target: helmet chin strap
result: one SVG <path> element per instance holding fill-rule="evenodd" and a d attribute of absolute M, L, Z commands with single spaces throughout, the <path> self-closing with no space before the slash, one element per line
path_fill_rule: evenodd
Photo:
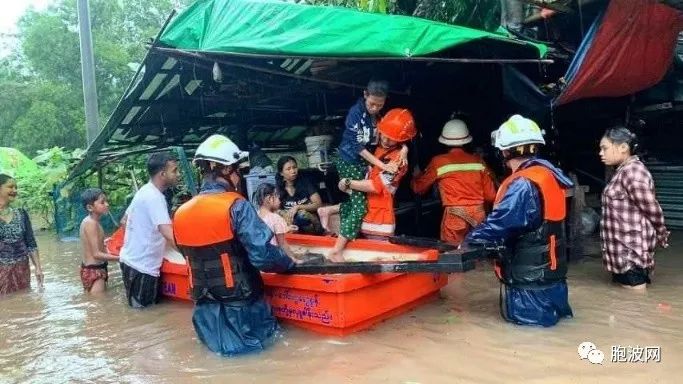
<path fill-rule="evenodd" d="M 501 161 L 504 163 L 511 158 L 512 158 L 511 154 L 509 150 L 498 150 L 496 153 L 496 157 Z"/>

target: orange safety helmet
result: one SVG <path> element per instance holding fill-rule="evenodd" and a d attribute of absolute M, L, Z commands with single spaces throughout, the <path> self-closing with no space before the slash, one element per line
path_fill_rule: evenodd
<path fill-rule="evenodd" d="M 410 111 L 404 108 L 394 108 L 389 111 L 381 120 L 378 124 L 378 131 L 390 139 L 399 142 L 403 142 L 411 140 L 417 133 L 413 117 Z"/>

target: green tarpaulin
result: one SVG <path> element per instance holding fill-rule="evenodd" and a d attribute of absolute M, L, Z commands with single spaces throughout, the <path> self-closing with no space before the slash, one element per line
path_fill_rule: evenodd
<path fill-rule="evenodd" d="M 38 171 L 38 167 L 35 162 L 16 149 L 7 147 L 0 147 L 0 173 L 7 174 L 13 177 L 17 177 L 28 176 L 33 173 Z"/>
<path fill-rule="evenodd" d="M 274 55 L 329 57 L 405 57 L 430 55 L 477 39 L 493 39 L 517 45 L 536 46 L 540 58 L 544 56 L 547 48 L 543 45 L 516 40 L 494 33 L 412 17 L 361 12 L 345 8 L 303 5 L 278 1 L 240 0 L 199 0 L 175 18 L 161 36 L 161 43 L 176 48 L 196 51 Z"/>
<path fill-rule="evenodd" d="M 310 123 L 309 117 L 339 114 L 355 96 L 351 87 L 367 80 L 369 63 L 358 63 L 358 59 L 383 61 L 378 67 L 397 78 L 403 89 L 411 89 L 410 83 L 416 79 L 436 79 L 435 73 L 452 74 L 460 64 L 431 66 L 430 60 L 479 63 L 511 61 L 534 61 L 545 56 L 547 48 L 543 45 L 515 39 L 506 35 L 414 17 L 363 12 L 347 8 L 305 5 L 273 0 L 199 0 L 174 17 L 160 34 L 110 119 L 77 167 L 71 171 L 70 180 L 92 168 L 95 161 L 106 163 L 132 152 L 178 145 L 190 147 L 199 143 L 210 134 L 242 135 L 248 126 L 245 140 L 277 146 L 297 140 L 304 132 L 294 128 Z M 476 19 L 479 11 L 489 18 L 491 10 L 485 7 L 489 0 L 474 6 L 474 0 L 467 0 L 467 5 L 454 11 L 459 22 Z M 219 61 L 225 77 L 219 87 L 211 71 Z M 334 63 L 317 58 L 339 57 Z M 415 56 L 428 59 L 410 61 Z"/>

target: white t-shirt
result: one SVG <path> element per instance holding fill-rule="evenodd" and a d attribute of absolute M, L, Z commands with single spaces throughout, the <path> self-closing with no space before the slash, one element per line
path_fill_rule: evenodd
<path fill-rule="evenodd" d="M 127 211 L 127 219 L 123 246 L 120 252 L 120 261 L 140 272 L 154 276 L 159 276 L 161 266 L 166 248 L 166 240 L 160 232 L 157 226 L 172 223 L 167 208 L 165 196 L 151 182 L 144 185 L 135 195 Z"/>

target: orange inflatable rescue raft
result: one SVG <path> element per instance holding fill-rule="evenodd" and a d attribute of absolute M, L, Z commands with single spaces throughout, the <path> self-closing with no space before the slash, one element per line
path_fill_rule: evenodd
<path fill-rule="evenodd" d="M 439 291 L 448 281 L 446 273 L 397 273 L 363 274 L 291 275 L 262 273 L 268 299 L 276 316 L 285 322 L 323 334 L 342 336 L 368 328 L 377 323 L 405 312 L 436 297 Z M 378 261 L 437 260 L 439 251 L 370 240 L 359 239 L 349 243 L 344 254 L 346 261 Z M 181 253 L 169 248 L 161 269 L 162 293 L 166 297 L 183 301 L 191 301 L 187 265 Z M 286 239 L 293 248 L 314 253 L 326 253 L 334 244 L 335 239 L 331 237 L 287 234 Z M 106 242 L 108 252 L 118 254 L 123 243 L 124 232 L 120 228 Z"/>

